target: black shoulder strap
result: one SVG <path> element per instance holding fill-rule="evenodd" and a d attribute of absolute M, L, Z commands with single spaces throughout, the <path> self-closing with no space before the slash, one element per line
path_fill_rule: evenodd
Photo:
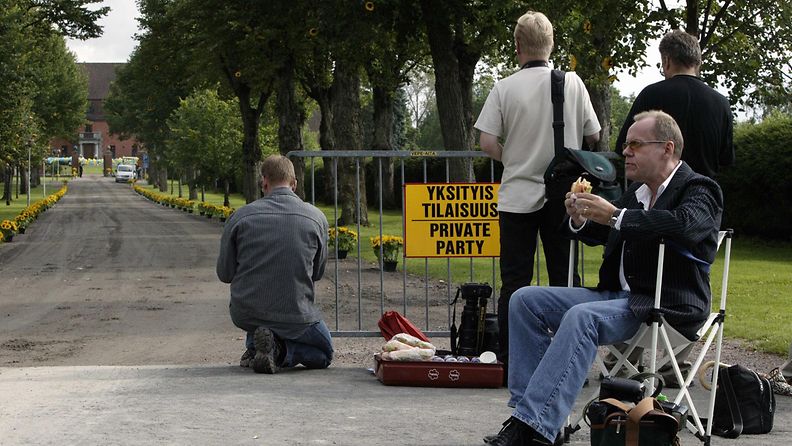
<path fill-rule="evenodd" d="M 555 156 L 561 156 L 564 146 L 564 119 L 563 110 L 564 96 L 565 72 L 555 69 L 551 71 L 551 96 L 553 107 L 553 120 L 554 144 Z"/>
<path fill-rule="evenodd" d="M 726 399 L 731 417 L 731 427 L 724 426 L 719 428 L 713 427 L 713 433 L 726 438 L 736 438 L 742 433 L 743 427 L 743 422 L 739 405 L 735 394 L 728 367 L 724 367 L 720 369 L 723 373 L 719 372 L 718 381 L 719 390 L 721 388 Z"/>
<path fill-rule="evenodd" d="M 452 324 L 450 328 L 450 340 L 451 350 L 453 355 L 457 355 L 458 351 L 458 347 L 457 342 L 458 331 L 456 325 L 456 303 L 460 297 L 461 289 L 462 288 L 458 288 L 455 299 L 448 305 L 453 305 L 453 309 Z"/>

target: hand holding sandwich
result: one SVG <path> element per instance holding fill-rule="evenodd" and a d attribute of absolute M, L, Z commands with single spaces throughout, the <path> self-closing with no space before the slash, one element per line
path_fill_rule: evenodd
<path fill-rule="evenodd" d="M 610 219 L 614 212 L 617 208 L 605 199 L 591 193 L 591 185 L 586 179 L 579 178 L 572 185 L 570 192 L 566 194 L 565 204 L 567 212 L 576 227 L 580 227 L 588 220 L 605 225 L 609 224 Z"/>

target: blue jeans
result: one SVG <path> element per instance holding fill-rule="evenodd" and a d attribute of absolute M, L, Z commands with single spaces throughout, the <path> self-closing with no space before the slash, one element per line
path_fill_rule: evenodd
<path fill-rule="evenodd" d="M 498 358 L 508 366 L 509 340 L 508 314 L 509 302 L 512 294 L 522 287 L 530 285 L 533 279 L 535 255 L 537 247 L 537 232 L 541 237 L 548 274 L 543 280 L 545 285 L 556 286 L 566 286 L 568 281 L 569 255 L 570 244 L 568 239 L 563 237 L 562 233 L 558 228 L 566 215 L 566 211 L 563 200 L 548 200 L 540 210 L 530 213 L 521 213 L 499 212 L 500 244 L 501 248 L 500 259 L 501 280 L 502 284 L 498 301 L 499 346 Z M 575 286 L 579 286 L 580 278 L 576 270 L 573 278 Z"/>
<path fill-rule="evenodd" d="M 277 330 L 273 330 L 278 339 L 282 340 L 286 349 L 286 353 L 283 363 L 279 364 L 280 367 L 293 367 L 300 364 L 310 369 L 323 369 L 328 367 L 332 361 L 334 349 L 333 349 L 331 336 L 328 328 L 324 321 L 319 321 L 306 329 L 299 337 L 292 339 L 283 338 L 278 335 Z M 246 348 L 255 350 L 253 338 L 253 332 L 247 332 L 246 341 Z"/>
<path fill-rule="evenodd" d="M 627 291 L 595 291 L 583 288 L 551 287 L 523 287 L 513 294 L 509 306 L 510 363 L 508 371 L 508 382 L 510 394 L 509 406 L 515 408 L 513 416 L 529 425 L 541 435 L 552 442 L 563 426 L 585 381 L 588 372 L 596 356 L 598 345 L 607 345 L 630 339 L 637 331 L 641 323 L 627 306 Z"/>

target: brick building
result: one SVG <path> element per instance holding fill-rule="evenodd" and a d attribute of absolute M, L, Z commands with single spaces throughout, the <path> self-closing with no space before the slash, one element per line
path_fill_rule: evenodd
<path fill-rule="evenodd" d="M 124 65 L 124 63 L 79 63 L 78 65 L 86 72 L 88 79 L 88 109 L 86 115 L 86 123 L 75 131 L 74 137 L 68 140 L 58 139 L 52 141 L 53 152 L 62 156 L 71 155 L 73 147 L 85 158 L 102 158 L 104 150 L 109 149 L 114 157 L 137 156 L 142 146 L 134 139 L 121 139 L 118 135 L 110 133 L 104 112 L 104 103 L 108 95 L 111 83 L 115 80 L 116 70 Z"/>

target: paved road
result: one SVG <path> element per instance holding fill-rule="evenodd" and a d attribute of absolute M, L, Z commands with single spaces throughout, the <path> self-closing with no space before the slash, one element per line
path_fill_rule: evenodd
<path fill-rule="evenodd" d="M 219 222 L 155 205 L 133 192 L 128 184 L 116 184 L 111 177 L 87 176 L 70 182 L 69 191 L 57 205 L 43 214 L 24 235 L 17 236 L 13 243 L 0 246 L 0 273 L 6 286 L 0 287 L 0 365 L 100 365 L 197 364 L 230 361 L 229 352 L 239 350 L 238 331 L 230 323 L 227 313 L 228 287 L 217 280 L 214 269 L 221 229 Z"/>
<path fill-rule="evenodd" d="M 220 230 L 218 222 L 156 206 L 104 177 L 86 177 L 72 181 L 68 195 L 14 242 L 0 247 L 0 363 L 0 445 L 59 444 L 120 444 L 393 445 L 476 445 L 484 434 L 494 433 L 508 414 L 506 389 L 434 389 L 382 386 L 364 368 L 341 362 L 325 371 L 292 371 L 272 376 L 256 375 L 235 365 L 241 349 L 240 332 L 230 325 L 227 314 L 227 287 L 216 280 L 213 270 Z M 714 439 L 713 445 L 792 445 L 792 398 L 779 397 L 775 429 L 771 435 L 742 437 L 736 440 Z M 573 435 L 573 446 L 589 444 L 586 431 Z M 683 445 L 699 444 L 693 437 L 683 435 Z"/>

